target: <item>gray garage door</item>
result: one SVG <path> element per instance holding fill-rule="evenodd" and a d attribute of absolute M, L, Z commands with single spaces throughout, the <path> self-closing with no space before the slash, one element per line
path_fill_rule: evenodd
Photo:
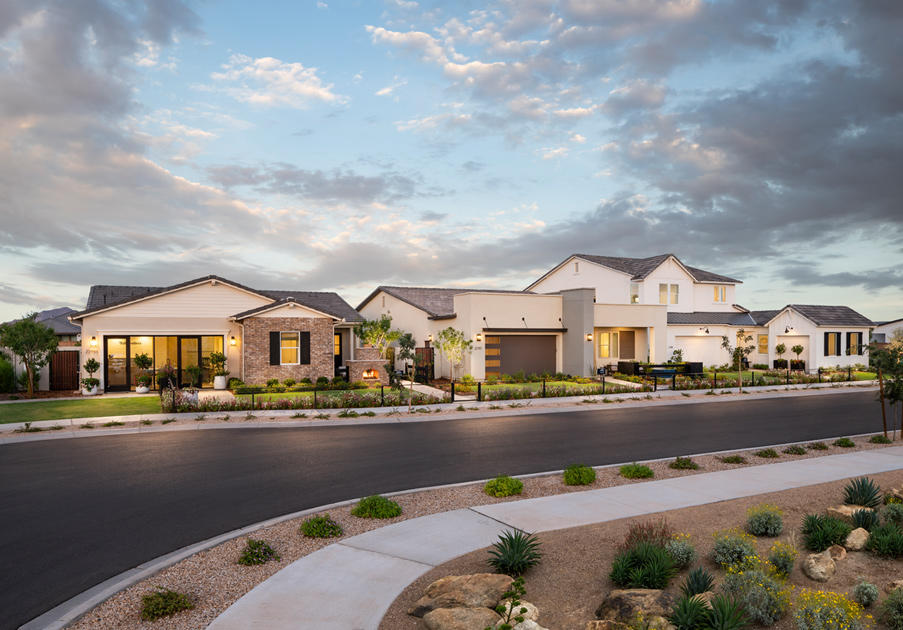
<path fill-rule="evenodd" d="M 487 377 L 498 377 L 502 374 L 511 374 L 522 371 L 526 374 L 539 374 L 545 372 L 554 373 L 556 369 L 556 340 L 554 335 L 486 335 L 486 349 L 485 368 Z"/>

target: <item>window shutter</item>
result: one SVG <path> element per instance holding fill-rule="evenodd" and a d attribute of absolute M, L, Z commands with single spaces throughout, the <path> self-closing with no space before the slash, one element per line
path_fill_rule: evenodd
<path fill-rule="evenodd" d="M 302 331 L 300 334 L 300 364 L 311 364 L 310 332 L 306 331 Z"/>
<path fill-rule="evenodd" d="M 280 331 L 271 331 L 269 334 L 269 345 L 270 365 L 280 365 Z"/>
<path fill-rule="evenodd" d="M 846 336 L 846 354 L 851 355 L 849 354 L 853 354 L 852 350 L 851 339 L 853 333 L 847 331 Z"/>
<path fill-rule="evenodd" d="M 824 344 L 823 355 L 826 356 L 830 356 L 829 341 L 829 335 L 832 333 L 825 332 L 824 335 Z"/>

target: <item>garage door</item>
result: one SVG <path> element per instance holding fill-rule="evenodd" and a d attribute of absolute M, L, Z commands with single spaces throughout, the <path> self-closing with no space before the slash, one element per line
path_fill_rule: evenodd
<path fill-rule="evenodd" d="M 702 336 L 679 336 L 675 338 L 676 347 L 683 350 L 683 360 L 690 362 L 702 362 L 705 366 L 718 365 L 725 363 L 729 361 L 729 355 L 721 346 L 721 338 L 713 336 L 702 337 Z"/>
<path fill-rule="evenodd" d="M 556 369 L 556 339 L 554 335 L 487 335 L 486 340 L 486 346 L 485 369 L 487 377 L 498 377 L 504 374 L 511 374 L 522 371 L 526 374 L 554 373 Z"/>

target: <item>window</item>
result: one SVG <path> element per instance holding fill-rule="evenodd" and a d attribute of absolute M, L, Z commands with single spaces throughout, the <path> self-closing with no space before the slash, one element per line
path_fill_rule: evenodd
<path fill-rule="evenodd" d="M 760 334 L 757 339 L 758 351 L 759 354 L 768 355 L 768 335 L 766 334 L 764 335 Z"/>
<path fill-rule="evenodd" d="M 678 304 L 679 300 L 679 285 L 673 283 L 670 287 L 671 291 L 670 292 L 670 304 Z"/>
<path fill-rule="evenodd" d="M 847 347 L 849 355 L 862 355 L 863 333 L 859 332 L 847 332 Z"/>
<path fill-rule="evenodd" d="M 727 294 L 727 287 L 724 285 L 717 285 L 713 287 L 714 291 L 714 302 L 718 302 L 723 303 L 727 301 L 726 292 Z"/>
<path fill-rule="evenodd" d="M 283 365 L 295 365 L 300 363 L 300 357 L 299 353 L 300 347 L 298 332 L 282 332 L 280 335 L 280 363 Z"/>
<path fill-rule="evenodd" d="M 600 344 L 599 347 L 599 358 L 617 358 L 619 355 L 619 334 L 616 332 L 604 332 L 599 335 Z"/>
<path fill-rule="evenodd" d="M 630 283 L 630 304 L 636 304 L 640 303 L 639 292 L 639 283 Z"/>
<path fill-rule="evenodd" d="M 339 356 L 342 354 L 341 347 L 341 333 L 334 333 L 334 356 Z"/>
<path fill-rule="evenodd" d="M 579 273 L 579 262 L 574 262 L 574 273 Z"/>
<path fill-rule="evenodd" d="M 840 348 L 841 344 L 841 333 L 837 332 L 825 332 L 825 349 L 824 356 L 840 356 L 841 352 Z"/>
<path fill-rule="evenodd" d="M 668 304 L 668 285 L 663 283 L 659 284 L 659 304 Z"/>

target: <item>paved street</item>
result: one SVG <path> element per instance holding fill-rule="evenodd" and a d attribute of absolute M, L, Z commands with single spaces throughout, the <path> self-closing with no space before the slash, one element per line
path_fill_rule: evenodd
<path fill-rule="evenodd" d="M 637 408 L 602 406 L 578 412 L 417 423 L 298 428 L 277 428 L 137 434 L 15 444 L 0 447 L 0 555 L 4 560 L 0 605 L 2 628 L 14 628 L 59 603 L 124 570 L 185 545 L 276 515 L 368 494 L 484 478 L 501 473 L 518 474 L 558 469 L 577 461 L 593 465 L 861 433 L 880 429 L 880 413 L 872 392 Z"/>

